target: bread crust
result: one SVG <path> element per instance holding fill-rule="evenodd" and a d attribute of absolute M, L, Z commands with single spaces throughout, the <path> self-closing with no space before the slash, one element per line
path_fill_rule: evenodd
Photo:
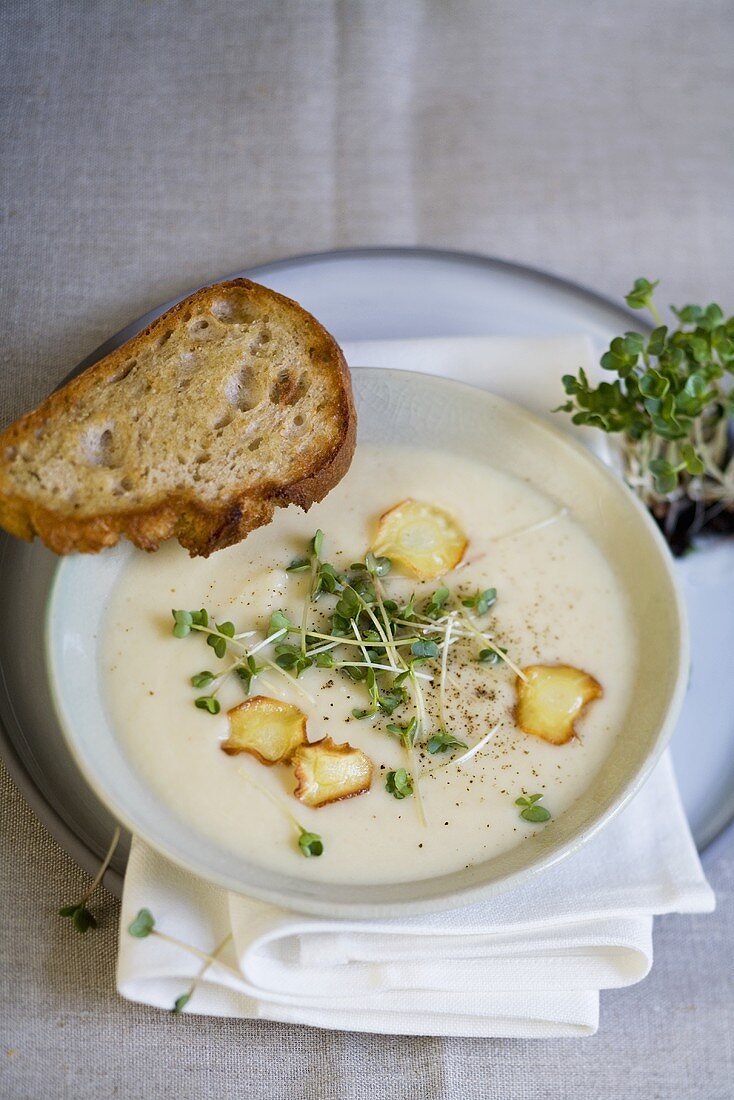
<path fill-rule="evenodd" d="M 54 553 L 94 553 L 116 544 L 123 535 L 144 551 L 155 551 L 167 539 L 174 537 L 194 556 L 209 556 L 212 552 L 237 543 L 253 530 L 270 522 L 276 508 L 294 504 L 306 510 L 324 497 L 348 471 L 356 444 L 356 416 L 348 367 L 339 346 L 318 321 L 296 302 L 244 278 L 207 286 L 178 303 L 131 340 L 77 376 L 0 433 L 0 525 L 15 536 L 30 541 L 37 534 Z M 113 378 L 127 360 L 162 337 L 195 309 L 207 308 L 221 293 L 233 289 L 245 290 L 254 304 L 264 307 L 276 301 L 297 313 L 322 369 L 334 373 L 336 397 L 331 414 L 336 420 L 335 443 L 287 483 L 265 483 L 255 492 L 234 490 L 212 505 L 198 498 L 194 489 L 167 495 L 143 507 L 100 514 L 76 516 L 62 509 L 51 509 L 23 496 L 13 495 L 4 476 L 9 454 L 50 420 L 59 421 L 95 385 Z"/>

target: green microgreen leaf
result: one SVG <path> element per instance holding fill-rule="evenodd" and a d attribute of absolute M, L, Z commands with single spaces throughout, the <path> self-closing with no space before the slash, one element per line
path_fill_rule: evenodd
<path fill-rule="evenodd" d="M 311 562 L 309 558 L 299 558 L 291 561 L 291 563 L 286 567 L 286 571 L 290 573 L 294 573 L 309 572 L 311 569 Z"/>
<path fill-rule="evenodd" d="M 70 919 L 75 930 L 82 934 L 86 933 L 89 929 L 93 929 L 97 927 L 97 920 L 83 902 L 80 902 L 75 904 L 61 907 L 58 912 L 62 916 Z"/>
<path fill-rule="evenodd" d="M 634 309 L 639 309 L 650 308 L 654 291 L 659 284 L 659 280 L 652 282 L 644 278 L 637 278 L 634 282 L 633 289 L 625 296 L 625 300 L 630 307 Z"/>
<path fill-rule="evenodd" d="M 657 459 L 649 462 L 649 468 L 654 476 L 654 480 L 656 491 L 662 495 L 666 495 L 671 493 L 676 489 L 678 482 L 678 472 L 667 460 Z"/>
<path fill-rule="evenodd" d="M 366 576 L 362 575 L 353 579 L 349 587 L 365 604 L 371 605 L 376 602 L 376 594 L 374 586 Z M 362 605 L 358 605 L 357 615 Z"/>
<path fill-rule="evenodd" d="M 421 639 L 415 642 L 411 645 L 411 653 L 413 657 L 420 659 L 430 659 L 438 657 L 439 653 L 439 647 L 434 641 Z"/>
<path fill-rule="evenodd" d="M 193 621 L 192 613 L 184 610 L 172 610 L 172 615 L 174 620 L 174 624 L 172 629 L 173 635 L 177 638 L 184 638 L 190 634 Z"/>
<path fill-rule="evenodd" d="M 192 993 L 190 991 L 179 996 L 175 1001 L 172 1010 L 173 1014 L 181 1014 L 191 998 Z"/>
<path fill-rule="evenodd" d="M 362 609 L 362 604 L 360 599 L 355 590 L 350 587 L 346 587 L 341 595 L 339 600 L 336 605 L 336 614 L 349 621 L 358 617 Z"/>
<path fill-rule="evenodd" d="M 551 819 L 551 813 L 543 806 L 539 804 L 540 800 L 544 797 L 542 794 L 535 794 L 525 797 L 520 797 L 515 800 L 515 805 L 522 807 L 520 817 L 525 820 L 532 823 L 541 823 L 546 822 Z"/>
<path fill-rule="evenodd" d="M 301 650 L 291 646 L 277 646 L 277 652 L 276 663 L 281 669 L 295 673 L 297 677 L 306 669 L 313 665 L 313 659 L 302 653 Z"/>
<path fill-rule="evenodd" d="M 455 748 L 468 748 L 467 744 L 457 738 L 449 732 L 443 730 L 432 735 L 429 739 L 426 745 L 429 752 L 433 754 L 439 754 Z"/>
<path fill-rule="evenodd" d="M 306 857 L 318 857 L 322 855 L 324 850 L 323 840 L 318 834 L 302 829 L 298 841 L 299 847 L 302 853 Z"/>
<path fill-rule="evenodd" d="M 215 675 L 209 671 L 203 671 L 191 677 L 191 683 L 194 688 L 202 688 L 207 686 L 214 681 Z"/>
<path fill-rule="evenodd" d="M 234 670 L 242 684 L 245 695 L 249 695 L 252 687 L 252 681 L 262 670 L 262 666 L 258 665 L 254 657 L 250 656 L 245 659 L 243 663 L 236 666 Z"/>
<path fill-rule="evenodd" d="M 214 716 L 220 712 L 221 708 L 219 701 L 213 696 L 201 696 L 194 700 L 195 706 L 200 709 L 204 709 Z"/>
<path fill-rule="evenodd" d="M 319 529 L 316 532 L 311 542 L 311 551 L 317 559 L 320 559 L 323 547 L 324 537 L 323 531 Z"/>
<path fill-rule="evenodd" d="M 227 651 L 227 639 L 214 634 L 209 634 L 206 639 L 207 643 L 214 651 L 216 657 L 222 660 L 225 656 Z"/>
<path fill-rule="evenodd" d="M 314 596 L 321 592 L 334 593 L 339 592 L 343 584 L 343 577 L 328 563 L 322 563 L 319 568 L 317 575 L 317 580 L 315 588 L 313 592 Z"/>
<path fill-rule="evenodd" d="M 401 742 L 405 748 L 410 748 L 414 743 L 418 727 L 418 722 L 417 717 L 413 716 L 407 725 L 400 725 L 391 723 L 386 726 L 387 731 L 397 737 Z"/>
<path fill-rule="evenodd" d="M 287 615 L 281 610 L 272 611 L 269 621 L 267 632 L 268 636 L 275 634 L 282 630 L 286 630 L 288 632 L 295 631 L 297 628 L 295 624 L 291 622 Z"/>
<path fill-rule="evenodd" d="M 415 604 L 416 598 L 415 594 L 412 594 L 408 602 L 400 609 L 398 617 L 406 621 L 411 621 L 415 619 L 416 615 Z"/>
<path fill-rule="evenodd" d="M 154 930 L 155 924 L 155 920 L 150 910 L 146 908 L 141 908 L 134 919 L 127 928 L 130 935 L 136 938 L 145 938 L 151 934 Z"/>
<path fill-rule="evenodd" d="M 379 691 L 377 697 L 377 702 L 380 709 L 385 715 L 390 716 L 406 701 L 406 691 L 394 680 L 389 689 Z"/>
<path fill-rule="evenodd" d="M 395 798 L 399 800 L 409 797 L 413 794 L 413 788 L 411 778 L 404 767 L 396 770 L 387 772 L 386 777 L 385 789 Z"/>
<path fill-rule="evenodd" d="M 523 810 L 520 816 L 527 821 L 534 823 L 540 823 L 545 822 L 551 819 L 551 814 L 545 807 L 538 805 L 533 805 Z"/>
<path fill-rule="evenodd" d="M 489 588 L 482 591 L 478 591 L 475 595 L 461 599 L 461 601 L 464 607 L 475 609 L 476 614 L 480 616 L 486 614 L 496 601 L 497 597 L 497 593 L 496 588 Z"/>
<path fill-rule="evenodd" d="M 375 556 L 371 550 L 366 554 L 366 569 L 373 575 L 379 577 L 387 575 L 390 571 L 392 567 L 392 562 L 388 557 L 382 556 Z"/>
<path fill-rule="evenodd" d="M 689 474 L 693 476 L 701 476 L 705 471 L 705 464 L 696 452 L 691 444 L 686 443 L 681 446 L 681 457 Z"/>
<path fill-rule="evenodd" d="M 434 592 L 427 602 L 424 608 L 424 614 L 431 619 L 439 616 L 450 593 L 448 587 L 442 586 Z"/>
<path fill-rule="evenodd" d="M 477 658 L 479 662 L 491 666 L 495 666 L 503 661 L 506 650 L 499 646 L 495 649 L 489 648 L 484 648 L 480 650 Z"/>

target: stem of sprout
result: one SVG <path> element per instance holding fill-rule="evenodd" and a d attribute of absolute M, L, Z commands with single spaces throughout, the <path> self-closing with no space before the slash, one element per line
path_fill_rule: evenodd
<path fill-rule="evenodd" d="M 418 731 L 423 732 L 426 724 L 426 712 L 421 688 L 415 670 L 406 663 L 395 646 L 389 617 L 385 608 L 379 578 L 375 575 L 373 579 L 376 596 L 385 627 L 385 634 L 380 628 L 378 621 L 369 608 L 367 609 L 380 635 L 388 648 L 388 652 L 392 651 L 392 659 L 403 666 L 404 670 L 409 671 L 408 681 L 411 685 L 411 689 L 416 707 L 418 719 Z M 413 790 L 417 815 L 422 828 L 428 827 L 420 787 L 416 756 L 413 742 L 404 744 L 413 781 Z"/>
<path fill-rule="evenodd" d="M 287 632 L 285 629 L 275 632 L 269 638 L 264 640 L 256 646 L 250 648 L 241 642 L 235 642 L 235 640 L 217 630 L 195 624 L 191 624 L 191 629 L 195 630 L 224 639 L 228 645 L 235 644 L 242 652 L 242 656 L 248 658 L 261 649 L 275 638 Z M 314 706 L 316 700 L 298 683 L 296 678 L 289 675 L 273 661 L 266 657 L 261 658 L 266 665 L 290 684 L 305 698 Z M 262 682 L 269 690 L 273 690 L 263 678 Z M 238 661 L 231 667 L 229 671 L 242 662 Z M 226 674 L 222 671 L 216 679 Z M 217 692 L 221 685 L 217 685 Z"/>
<path fill-rule="evenodd" d="M 373 661 L 357 662 L 359 661 L 343 661 L 335 663 L 329 667 L 336 668 L 350 667 L 349 668 L 359 667 L 371 668 L 378 671 L 385 671 L 400 674 L 404 669 L 395 666 L 389 665 L 378 664 Z M 417 672 L 415 674 L 422 679 L 428 681 L 433 681 L 434 677 L 429 674 Z"/>
<path fill-rule="evenodd" d="M 419 622 L 396 619 L 392 621 L 397 625 L 409 626 L 422 633 L 444 634 L 447 617 L 442 617 L 435 620 L 430 620 L 420 616 L 421 621 Z M 470 632 L 466 630 L 458 629 L 455 626 L 453 632 L 457 640 L 462 637 L 464 638 L 472 636 Z M 398 645 L 402 644 L 402 639 L 395 643 Z"/>
<path fill-rule="evenodd" d="M 200 969 L 194 978 L 189 988 L 186 993 L 186 1001 L 190 1000 L 194 993 L 201 983 L 206 973 L 212 964 L 219 961 L 218 957 L 233 939 L 232 933 L 228 933 L 227 935 L 213 951 L 211 955 L 208 959 L 204 960 Z"/>
<path fill-rule="evenodd" d="M 490 541 L 495 543 L 531 533 L 545 528 L 554 524 L 569 514 L 569 510 L 564 506 L 559 509 L 550 516 L 544 519 L 527 526 L 515 529 L 501 535 L 493 537 Z"/>
<path fill-rule="evenodd" d="M 287 628 L 281 628 L 248 650 L 248 656 L 253 656 L 265 647 L 287 633 Z"/>
<path fill-rule="evenodd" d="M 355 639 L 333 635 L 324 634 L 310 629 L 307 636 L 331 642 L 335 645 L 343 644 L 355 646 L 361 644 Z M 417 640 L 417 638 L 402 638 L 392 643 L 397 646 L 401 646 L 411 644 Z M 314 653 L 318 651 L 312 648 L 307 651 L 310 653 Z"/>
<path fill-rule="evenodd" d="M 223 639 L 229 645 L 233 644 L 240 648 L 246 656 L 249 655 L 249 649 L 244 643 L 237 641 L 235 637 L 231 637 L 209 627 L 205 627 L 194 623 L 189 626 L 192 631 L 197 631 Z M 254 631 L 247 633 L 255 633 Z"/>
<path fill-rule="evenodd" d="M 313 705 L 315 705 L 315 699 L 298 681 L 297 677 L 292 676 L 273 661 L 266 657 L 263 657 L 262 660 L 270 669 L 280 675 L 282 679 L 286 680 L 290 685 Z"/>
<path fill-rule="evenodd" d="M 318 560 L 315 554 L 311 557 L 311 569 L 310 580 L 307 594 L 304 601 L 301 618 L 300 629 L 300 646 L 302 655 L 306 656 L 306 640 L 308 615 L 311 605 L 317 575 L 318 565 Z"/>
<path fill-rule="evenodd" d="M 452 613 L 449 617 L 443 641 L 441 656 L 441 666 L 439 684 L 439 711 L 441 724 L 444 731 L 448 728 L 446 716 L 445 699 L 445 683 L 447 672 L 447 668 L 448 654 L 451 637 L 452 628 L 454 624 L 456 613 Z"/>
<path fill-rule="evenodd" d="M 450 760 L 443 764 L 424 772 L 424 777 L 431 776 L 439 773 L 449 767 L 457 766 L 458 767 L 462 766 L 476 754 L 493 738 L 500 727 L 499 721 L 481 740 L 467 750 L 461 755 Z"/>
<path fill-rule="evenodd" d="M 365 646 L 356 622 L 353 618 L 350 623 L 354 632 L 362 654 L 365 660 L 364 667 L 370 667 L 371 663 Z"/>
<path fill-rule="evenodd" d="M 91 884 L 80 900 L 79 904 L 85 904 L 97 888 L 110 864 L 120 840 L 121 834 L 121 826 L 117 825 L 114 830 L 111 842 L 105 855 Z"/>
<path fill-rule="evenodd" d="M 466 610 L 463 607 L 459 609 L 459 613 L 469 629 L 485 646 L 497 654 L 520 679 L 527 682 L 527 677 L 523 671 L 504 653 L 493 643 L 487 635 L 480 631 Z"/>
<path fill-rule="evenodd" d="M 301 824 L 295 816 L 286 805 L 263 785 L 253 778 L 249 772 L 244 768 L 240 767 L 237 772 L 243 777 L 262 794 L 268 798 L 271 802 L 289 821 L 299 836 L 303 833 L 308 831 Z"/>
<path fill-rule="evenodd" d="M 179 939 L 161 931 L 155 927 L 150 931 L 150 935 L 156 936 L 160 939 L 189 953 L 206 962 L 208 967 L 215 964 L 232 974 L 240 981 L 242 981 L 242 975 L 240 971 L 224 963 L 213 955 L 203 951 Z"/>

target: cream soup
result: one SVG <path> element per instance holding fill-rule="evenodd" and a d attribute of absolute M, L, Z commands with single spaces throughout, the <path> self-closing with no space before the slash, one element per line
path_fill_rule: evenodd
<path fill-rule="evenodd" d="M 628 712 L 637 649 L 624 594 L 605 558 L 579 524 L 539 490 L 490 466 L 448 453 L 413 448 L 360 446 L 347 477 L 307 514 L 290 507 L 244 541 L 205 560 L 192 558 L 171 543 L 154 555 L 133 554 L 112 593 L 102 650 L 108 713 L 120 742 L 156 797 L 224 847 L 259 864 L 305 878 L 342 883 L 388 883 L 433 877 L 481 862 L 554 827 L 522 820 L 516 798 L 538 794 L 555 820 L 593 783 Z M 309 741 L 325 737 L 363 749 L 375 766 L 369 792 L 313 809 L 293 798 L 293 770 L 285 765 L 266 767 L 251 755 L 228 756 L 219 749 L 230 729 L 226 711 L 244 700 L 244 685 L 232 674 L 218 691 L 219 714 L 196 708 L 190 678 L 203 670 L 217 671 L 232 662 L 229 655 L 219 661 L 201 633 L 174 639 L 170 608 L 206 609 L 217 622 L 232 621 L 251 647 L 265 638 L 271 613 L 279 609 L 298 622 L 310 577 L 285 571 L 292 559 L 302 557 L 317 528 L 325 533 L 322 557 L 343 572 L 366 555 L 382 512 L 406 498 L 427 501 L 453 515 L 469 542 L 461 565 L 439 580 L 421 583 L 393 569 L 383 580 L 385 596 L 404 604 L 414 592 L 419 606 L 443 583 L 460 599 L 494 586 L 498 599 L 481 623 L 516 666 L 567 664 L 591 674 L 604 690 L 577 722 L 575 737 L 560 746 L 523 733 L 515 723 L 516 676 L 507 663 L 480 663 L 476 638 L 456 637 L 449 650 L 443 689 L 444 726 L 470 748 L 494 732 L 477 753 L 460 763 L 463 747 L 431 754 L 424 743 L 442 725 L 437 686 L 441 660 L 421 662 L 425 718 L 411 769 L 426 819 L 423 824 L 416 795 L 397 800 L 386 788 L 386 774 L 407 766 L 403 748 L 386 724 L 407 724 L 414 712 L 412 701 L 390 715 L 358 719 L 351 712 L 369 704 L 366 688 L 334 668 L 307 668 L 297 681 L 268 667 L 253 681 L 251 692 L 292 702 L 307 714 Z M 324 840 L 320 858 L 303 858 L 286 811 Z M 322 610 L 331 611 L 336 597 L 325 595 L 311 612 L 309 626 L 321 630 Z M 276 656 L 271 646 L 258 655 Z"/>

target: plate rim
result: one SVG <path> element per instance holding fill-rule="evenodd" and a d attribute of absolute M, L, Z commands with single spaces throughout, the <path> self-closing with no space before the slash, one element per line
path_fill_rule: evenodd
<path fill-rule="evenodd" d="M 639 315 L 608 296 L 581 283 L 543 268 L 475 251 L 426 246 L 352 246 L 328 250 L 305 252 L 268 261 L 223 275 L 209 276 L 205 282 L 195 285 L 135 318 L 97 346 L 61 379 L 56 388 L 60 388 L 83 370 L 90 366 L 152 322 L 155 318 L 198 290 L 213 284 L 238 278 L 256 278 L 264 274 L 285 270 L 294 266 L 323 264 L 333 260 L 366 260 L 382 258 L 401 260 L 410 258 L 452 262 L 500 271 L 542 283 L 567 291 L 599 307 L 616 313 L 621 319 L 652 331 L 652 326 Z"/>
<path fill-rule="evenodd" d="M 199 286 L 239 277 L 253 278 L 305 264 L 320 264 L 339 259 L 369 260 L 383 258 L 398 260 L 412 258 L 452 262 L 511 274 L 566 291 L 576 297 L 618 315 L 620 320 L 634 322 L 639 328 L 642 318 L 606 295 L 582 283 L 544 268 L 477 251 L 427 246 L 378 245 L 374 246 L 358 246 L 312 251 L 281 257 L 243 268 L 231 274 L 211 277 Z M 101 861 L 101 854 L 95 851 L 67 823 L 36 782 L 30 770 L 20 756 L 0 713 L 0 754 L 11 777 L 34 815 L 66 853 L 88 874 L 96 873 Z M 196 285 L 138 316 L 99 344 L 65 375 L 56 388 L 60 387 L 141 330 L 163 312 L 196 290 Z M 699 850 L 702 857 L 715 856 L 721 849 L 726 837 L 734 834 L 733 817 Z M 101 882 L 114 896 L 121 897 L 125 874 L 110 866 Z M 0 574 L 3 568 L 9 536 L 0 532 Z M 0 667 L 0 678 L 6 687 L 4 670 Z"/>

